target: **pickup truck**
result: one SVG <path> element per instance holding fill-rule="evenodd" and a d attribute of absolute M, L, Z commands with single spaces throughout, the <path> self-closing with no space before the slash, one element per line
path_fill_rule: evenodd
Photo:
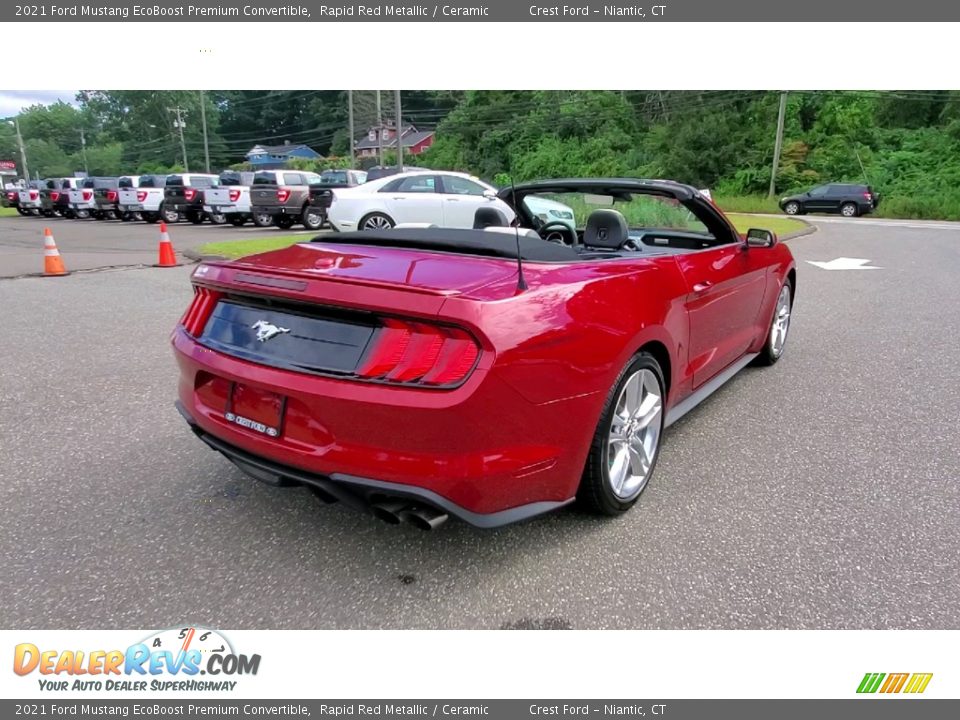
<path fill-rule="evenodd" d="M 155 223 L 161 220 L 171 224 L 179 221 L 179 214 L 166 206 L 164 192 L 167 175 L 142 175 L 134 187 L 130 188 L 124 187 L 119 189 L 118 208 L 121 213 L 141 214 L 143 220 L 149 223 Z"/>
<path fill-rule="evenodd" d="M 209 188 L 219 187 L 219 176 L 210 174 L 184 173 L 168 175 L 164 189 L 165 205 L 170 209 L 175 211 L 182 217 L 194 224 L 201 224 L 207 216 L 203 209 L 204 202 L 203 191 Z"/>
<path fill-rule="evenodd" d="M 19 214 L 26 216 L 40 214 L 41 204 L 40 195 L 42 190 L 45 186 L 45 181 L 31 181 L 23 188 L 15 191 L 16 203 L 16 207 Z"/>
<path fill-rule="evenodd" d="M 310 208 L 304 216 L 303 223 L 307 229 L 315 230 L 327 223 L 327 212 L 331 204 L 333 196 L 332 190 L 358 186 L 366 182 L 368 173 L 358 170 L 328 170 L 321 173 L 319 184 L 310 185 Z"/>
<path fill-rule="evenodd" d="M 121 209 L 120 204 L 120 193 L 125 190 L 132 190 L 135 192 L 141 176 L 137 175 L 119 177 L 118 181 L 116 207 L 116 211 L 122 221 L 127 222 L 135 220 L 142 220 L 142 214 L 138 211 L 129 211 Z"/>
<path fill-rule="evenodd" d="M 40 190 L 41 212 L 45 217 L 60 216 L 70 218 L 75 217 L 69 207 L 69 191 L 78 189 L 83 178 L 70 178 L 53 178 L 46 181 L 46 187 Z"/>
<path fill-rule="evenodd" d="M 103 177 L 89 177 L 82 180 L 79 187 L 68 191 L 68 208 L 73 217 L 80 219 L 85 219 L 91 216 L 101 220 L 105 215 L 99 207 L 97 194 L 101 192 L 106 188 L 116 188 L 117 178 Z"/>
<path fill-rule="evenodd" d="M 283 229 L 288 229 L 296 222 L 302 223 L 309 229 L 317 229 L 322 223 L 322 217 L 310 212 L 310 185 L 319 184 L 321 178 L 317 173 L 287 170 L 269 170 L 255 172 L 250 192 L 252 220 L 257 227 L 266 227 L 274 224 Z"/>
<path fill-rule="evenodd" d="M 241 226 L 251 217 L 250 194 L 250 186 L 253 180 L 254 172 L 223 171 L 219 177 L 221 186 L 204 190 L 204 204 L 203 209 L 214 224 L 222 224 L 228 222 L 237 227 Z"/>

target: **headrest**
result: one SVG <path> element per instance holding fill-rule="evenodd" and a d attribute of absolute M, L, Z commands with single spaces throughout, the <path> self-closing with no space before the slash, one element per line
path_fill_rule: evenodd
<path fill-rule="evenodd" d="M 475 214 L 473 226 L 474 229 L 484 229 L 488 227 L 495 226 L 504 227 L 509 225 L 506 217 L 500 210 L 495 207 L 489 206 L 483 206 L 478 208 Z"/>
<path fill-rule="evenodd" d="M 583 245 L 587 247 L 615 249 L 619 249 L 628 241 L 628 228 L 625 218 L 620 212 L 610 209 L 597 209 L 590 214 L 587 220 L 583 238 Z"/>

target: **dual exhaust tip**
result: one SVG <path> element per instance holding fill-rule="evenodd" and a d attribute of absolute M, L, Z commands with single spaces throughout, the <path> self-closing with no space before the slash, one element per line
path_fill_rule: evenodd
<path fill-rule="evenodd" d="M 380 520 L 394 525 L 405 522 L 423 531 L 430 531 L 436 529 L 447 521 L 448 517 L 447 513 L 428 507 L 416 504 L 403 500 L 389 500 L 375 503 L 370 506 L 371 513 Z"/>

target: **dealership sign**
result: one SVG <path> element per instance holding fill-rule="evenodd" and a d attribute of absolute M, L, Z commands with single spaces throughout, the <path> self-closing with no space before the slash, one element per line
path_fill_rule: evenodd
<path fill-rule="evenodd" d="M 16 170 L 16 165 L 15 161 L 9 160 L 0 160 L 0 170 Z"/>

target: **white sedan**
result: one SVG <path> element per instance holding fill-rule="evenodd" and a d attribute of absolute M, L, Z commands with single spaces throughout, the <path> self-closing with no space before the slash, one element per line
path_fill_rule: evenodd
<path fill-rule="evenodd" d="M 515 214 L 509 206 L 497 197 L 497 190 L 475 177 L 463 173 L 436 171 L 413 171 L 380 178 L 352 188 L 333 189 L 333 198 L 327 214 L 329 223 L 338 231 L 371 230 L 391 228 L 399 224 L 423 224 L 454 228 L 472 228 L 477 209 L 481 207 L 493 207 L 501 211 L 508 222 L 512 222 Z"/>

